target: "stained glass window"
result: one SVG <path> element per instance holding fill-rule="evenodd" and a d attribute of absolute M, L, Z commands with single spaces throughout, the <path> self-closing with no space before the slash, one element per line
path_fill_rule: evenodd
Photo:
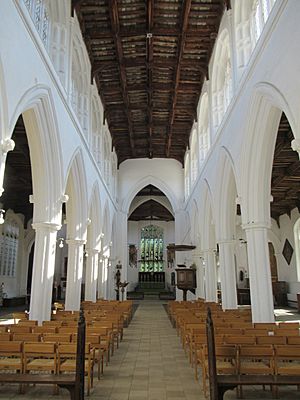
<path fill-rule="evenodd" d="M 164 270 L 163 249 L 164 251 L 163 234 L 163 229 L 158 226 L 154 225 L 150 225 L 141 229 L 141 242 L 140 247 L 141 251 L 140 272 L 161 272 Z"/>

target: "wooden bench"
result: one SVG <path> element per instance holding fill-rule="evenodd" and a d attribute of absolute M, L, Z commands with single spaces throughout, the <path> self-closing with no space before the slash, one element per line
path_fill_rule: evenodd
<path fill-rule="evenodd" d="M 251 385 L 270 385 L 275 387 L 278 385 L 300 385 L 300 375 L 274 375 L 276 374 L 269 375 L 249 374 L 241 375 L 243 374 L 225 375 L 217 374 L 216 363 L 215 349 L 214 328 L 210 309 L 208 309 L 206 326 L 207 330 L 208 365 L 209 382 L 210 390 L 210 400 L 219 400 L 223 399 L 224 393 L 229 390 L 232 390 L 238 386 Z"/>
<path fill-rule="evenodd" d="M 47 384 L 56 385 L 59 387 L 67 389 L 69 392 L 71 400 L 84 400 L 84 393 L 85 349 L 85 331 L 86 327 L 83 312 L 81 312 L 78 324 L 77 335 L 76 371 L 76 373 L 72 375 L 39 374 L 17 373 L 13 374 L 3 373 L 0 374 L 0 384 L 5 383 L 18 383 L 22 385 L 31 384 Z"/>

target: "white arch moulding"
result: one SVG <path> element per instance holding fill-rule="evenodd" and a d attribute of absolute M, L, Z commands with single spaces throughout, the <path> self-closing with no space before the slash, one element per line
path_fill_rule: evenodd
<path fill-rule="evenodd" d="M 216 186 L 217 190 L 216 203 L 216 222 L 217 238 L 220 240 L 228 240 L 234 238 L 235 230 L 236 200 L 239 195 L 237 176 L 234 163 L 230 153 L 226 147 L 222 146 L 220 152 L 219 162 L 216 171 Z"/>
<path fill-rule="evenodd" d="M 292 129 L 295 133 L 295 119 L 287 102 L 283 95 L 272 85 L 264 82 L 256 85 L 252 98 L 249 116 L 246 126 L 244 144 L 241 152 L 240 165 L 239 171 L 242 171 L 240 182 L 241 182 L 240 188 L 242 201 L 242 218 L 243 224 L 258 223 L 270 224 L 271 179 L 273 159 L 279 122 L 283 111 L 288 119 Z M 260 132 L 264 132 L 263 136 Z"/>
<path fill-rule="evenodd" d="M 10 118 L 9 127 L 9 133 L 11 138 L 17 120 L 22 113 L 30 150 L 30 158 L 32 169 L 32 175 L 34 202 L 35 203 L 33 222 L 42 221 L 60 224 L 61 212 L 61 203 L 63 175 L 62 168 L 62 154 L 57 122 L 56 113 L 50 89 L 42 85 L 37 85 L 31 88 L 22 96 Z"/>
<path fill-rule="evenodd" d="M 81 149 L 77 147 L 72 157 L 66 174 L 65 191 L 69 196 L 67 207 L 68 237 L 74 239 L 85 240 L 88 216 L 87 181 L 85 168 Z"/>
<path fill-rule="evenodd" d="M 125 199 L 123 199 L 122 205 L 122 209 L 128 216 L 128 214 L 132 201 L 138 192 L 146 186 L 150 184 L 156 187 L 164 193 L 170 202 L 174 213 L 178 210 L 178 203 L 174 195 L 168 185 L 167 185 L 162 181 L 155 177 L 150 175 L 143 178 L 136 183 L 130 192 Z"/>

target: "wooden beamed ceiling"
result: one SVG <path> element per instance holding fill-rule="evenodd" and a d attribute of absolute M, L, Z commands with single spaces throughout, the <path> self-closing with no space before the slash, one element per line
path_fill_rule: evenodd
<path fill-rule="evenodd" d="M 183 163 L 184 155 L 189 142 L 189 137 L 193 122 L 197 118 L 196 111 L 203 82 L 208 75 L 208 65 L 224 8 L 230 6 L 229 0 L 214 0 L 210 1 L 200 0 L 72 0 L 72 12 L 76 11 L 92 66 L 92 80 L 95 79 L 104 108 L 106 117 L 118 158 L 118 164 L 129 158 L 173 158 Z"/>
<path fill-rule="evenodd" d="M 174 221 L 173 215 L 168 211 L 166 207 L 159 203 L 155 199 L 151 199 L 144 202 L 132 212 L 128 219 L 130 221 L 138 221 L 142 220 L 153 221 L 153 222 L 158 221 L 164 221 L 168 222 L 170 221 Z"/>
<path fill-rule="evenodd" d="M 271 187 L 271 193 L 273 197 L 273 200 L 271 204 L 271 215 L 279 224 L 279 217 L 284 214 L 288 214 L 290 216 L 293 209 L 297 207 L 300 213 L 300 163 L 298 153 L 291 148 L 291 143 L 294 137 L 291 127 L 284 113 L 283 112 L 279 125 L 274 154 L 273 163 Z"/>

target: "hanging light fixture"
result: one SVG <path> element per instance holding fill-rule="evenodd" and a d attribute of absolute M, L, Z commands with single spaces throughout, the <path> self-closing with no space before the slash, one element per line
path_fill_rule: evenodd
<path fill-rule="evenodd" d="M 59 238 L 58 241 L 59 244 L 58 245 L 59 248 L 63 248 L 64 246 L 64 238 Z"/>
<path fill-rule="evenodd" d="M 5 210 L 4 209 L 0 209 L 0 224 L 3 224 L 5 222 L 4 218 Z"/>

